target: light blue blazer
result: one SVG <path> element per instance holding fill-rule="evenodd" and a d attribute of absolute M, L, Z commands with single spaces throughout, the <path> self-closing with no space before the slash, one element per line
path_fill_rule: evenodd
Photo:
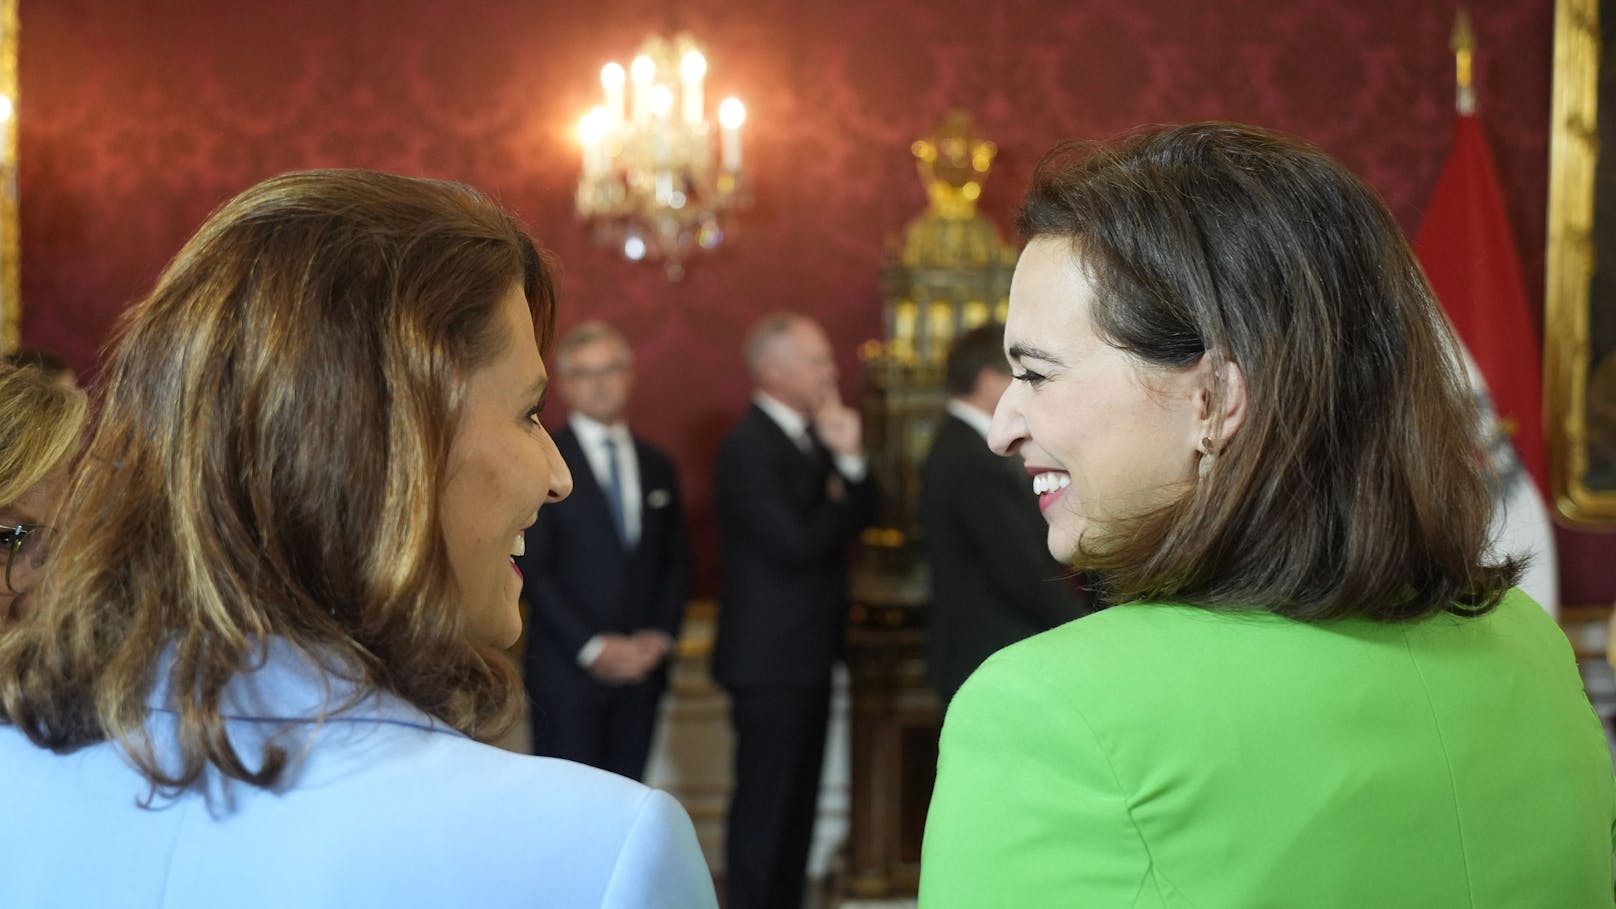
<path fill-rule="evenodd" d="M 250 766 L 256 766 L 267 735 L 287 745 L 289 761 L 281 784 L 271 791 L 210 776 L 205 786 L 142 808 L 150 788 L 115 747 L 103 742 L 64 756 L 36 747 L 10 725 L 0 725 L 0 907 L 334 907 L 716 907 L 713 885 L 686 813 L 670 796 L 624 778 L 570 762 L 517 755 L 474 742 L 396 697 L 374 693 L 320 723 L 313 720 L 351 699 L 356 689 L 319 671 L 277 641 L 264 667 L 240 676 L 228 686 L 223 707 L 232 739 Z M 159 745 L 167 739 L 175 717 L 167 706 L 154 706 L 151 728 Z M 151 704 L 167 705 L 160 685 Z"/>

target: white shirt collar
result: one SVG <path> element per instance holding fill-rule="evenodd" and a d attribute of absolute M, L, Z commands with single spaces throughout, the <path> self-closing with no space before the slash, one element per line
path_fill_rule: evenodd
<path fill-rule="evenodd" d="M 991 427 L 992 415 L 957 398 L 953 398 L 947 402 L 946 409 L 948 413 L 965 423 L 975 430 L 986 440 Z"/>
<path fill-rule="evenodd" d="M 774 421 L 789 438 L 796 442 L 807 429 L 807 420 L 801 413 L 762 391 L 755 391 L 751 399 L 762 411 Z"/>
<path fill-rule="evenodd" d="M 626 443 L 630 437 L 625 423 L 604 424 L 574 410 L 569 416 L 569 424 L 586 447 L 601 447 L 608 436 L 620 444 Z"/>

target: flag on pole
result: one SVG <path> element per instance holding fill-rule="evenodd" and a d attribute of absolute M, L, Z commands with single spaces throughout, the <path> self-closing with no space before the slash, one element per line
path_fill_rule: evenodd
<path fill-rule="evenodd" d="M 1495 408 L 1522 464 L 1540 491 L 1546 488 L 1546 456 L 1541 407 L 1541 344 L 1528 303 L 1495 169 L 1478 118 L 1463 113 L 1456 118 L 1454 144 L 1413 245 L 1427 277 L 1490 390 Z"/>
<path fill-rule="evenodd" d="M 1470 78 L 1471 34 L 1463 11 L 1453 37 L 1459 72 L 1459 93 L 1453 143 L 1413 246 L 1435 292 L 1465 348 L 1484 452 L 1495 478 L 1494 552 L 1531 559 L 1521 586 L 1552 614 L 1558 614 L 1558 581 L 1552 522 L 1545 504 L 1546 452 L 1541 409 L 1541 343 L 1529 305 L 1494 163 L 1478 118 Z"/>

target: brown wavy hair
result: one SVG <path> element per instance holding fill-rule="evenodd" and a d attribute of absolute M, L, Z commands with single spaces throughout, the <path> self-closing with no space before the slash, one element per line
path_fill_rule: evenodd
<path fill-rule="evenodd" d="M 41 368 L 0 362 L 0 505 L 11 504 L 72 456 L 79 446 L 87 408 L 84 392 L 60 384 L 54 375 Z"/>
<path fill-rule="evenodd" d="M 1474 415 L 1456 341 L 1397 222 L 1378 197 L 1340 164 L 1300 140 L 1252 127 L 1207 123 L 1144 129 L 1111 146 L 1079 142 L 1058 147 L 1041 161 L 1017 219 L 1023 236 L 1066 238 L 1095 289 L 1092 323 L 1099 337 L 1131 355 L 1148 371 L 1191 367 L 1205 356 L 1237 363 L 1247 389 L 1245 422 L 1230 438 L 1212 440 L 1213 468 L 1183 498 L 1134 519 L 1102 551 L 1082 552 L 1084 566 L 1099 571 L 1112 601 L 1176 601 L 1212 607 L 1261 608 L 1311 622 L 1357 616 L 1395 622 L 1446 611 L 1471 616 L 1489 611 L 1519 576 L 1519 562 L 1485 558 L 1492 503 L 1479 460 Z M 1218 413 L 1227 390 L 1220 367 L 1211 412 Z"/>
<path fill-rule="evenodd" d="M 505 655 L 464 637 L 439 518 L 439 501 L 468 375 L 501 349 L 496 305 L 515 283 L 523 286 L 542 347 L 553 328 L 552 271 L 517 222 L 468 186 L 361 171 L 326 170 L 284 174 L 244 191 L 213 214 L 167 267 L 153 292 L 127 314 L 101 379 L 102 397 L 83 468 L 67 495 L 55 549 L 28 620 L 0 640 L 0 712 L 39 745 L 63 752 L 107 738 L 123 748 L 157 792 L 173 793 L 195 785 L 209 764 L 231 778 L 266 787 L 278 780 L 287 756 L 275 746 L 247 761 L 228 739 L 219 707 L 231 677 L 262 660 L 268 640 L 276 636 L 366 690 L 388 690 L 473 737 L 487 741 L 508 729 L 521 707 L 520 684 Z M 158 761 L 146 727 L 147 701 L 163 664 L 178 711 L 176 761 Z"/>

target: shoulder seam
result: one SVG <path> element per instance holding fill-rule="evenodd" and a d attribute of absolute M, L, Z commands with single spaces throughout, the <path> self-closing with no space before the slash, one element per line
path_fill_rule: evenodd
<path fill-rule="evenodd" d="M 1459 854 L 1463 870 L 1467 896 L 1467 905 L 1474 906 L 1476 900 L 1470 864 L 1469 844 L 1457 795 L 1458 786 L 1454 775 L 1453 764 L 1441 723 L 1421 666 L 1416 658 L 1406 627 L 1401 632 L 1410 665 L 1421 686 L 1421 690 L 1430 712 L 1432 724 L 1441 750 L 1444 766 L 1448 773 L 1454 820 L 1459 836 Z"/>
<path fill-rule="evenodd" d="M 1133 807 L 1129 789 L 1123 784 L 1109 750 L 1081 706 L 1072 699 L 1068 692 L 1063 691 L 1058 694 L 1073 712 L 1093 741 L 1104 761 L 1130 824 L 1134 829 L 1136 838 L 1144 852 L 1147 861 L 1138 892 L 1143 892 L 1147 883 L 1155 882 L 1158 896 L 1162 896 L 1160 888 L 1160 877 L 1153 852 L 1149 842 L 1133 813 Z"/>

